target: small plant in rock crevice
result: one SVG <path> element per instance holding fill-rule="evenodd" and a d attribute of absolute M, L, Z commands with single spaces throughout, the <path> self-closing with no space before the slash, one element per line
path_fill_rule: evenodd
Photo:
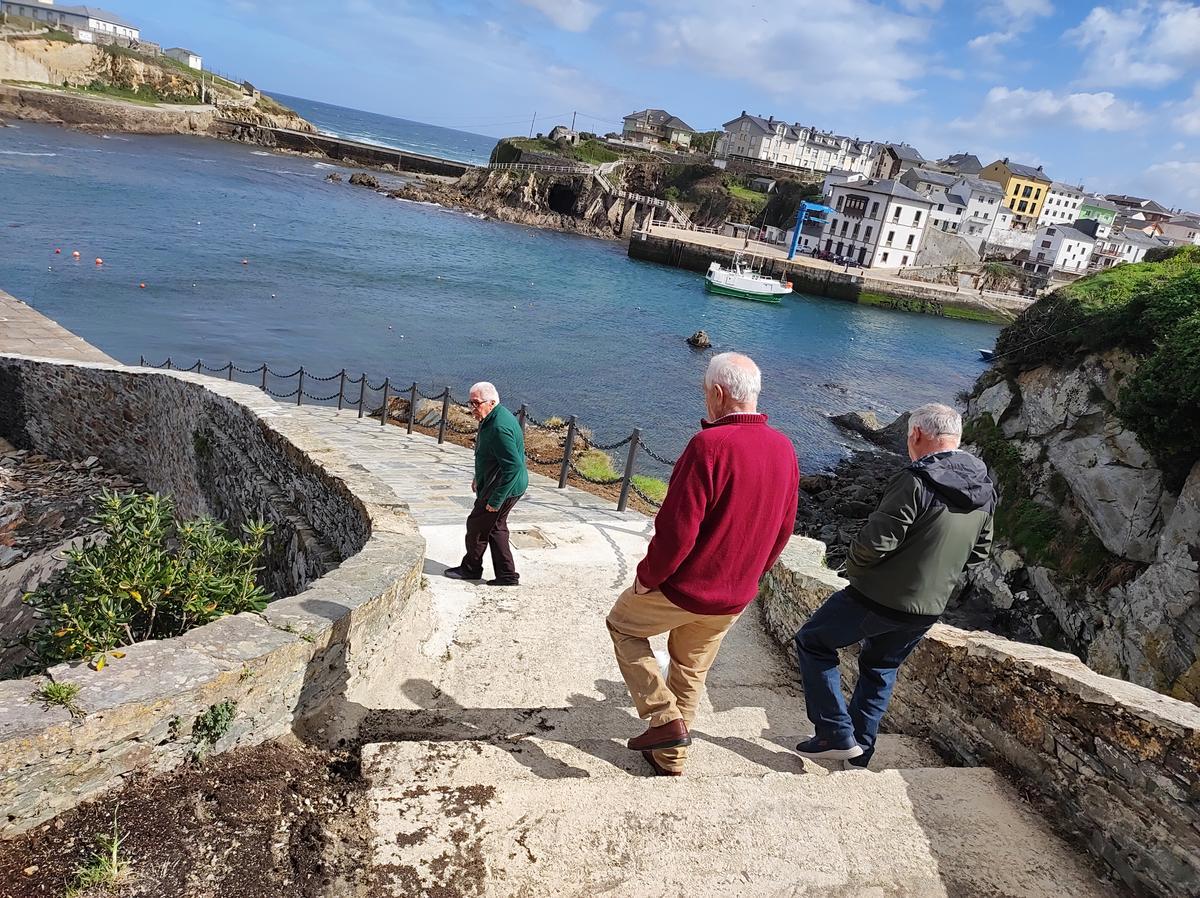
<path fill-rule="evenodd" d="M 212 705 L 195 718 L 192 729 L 193 748 L 192 753 L 193 760 L 199 761 L 214 747 L 220 739 L 228 733 L 236 714 L 237 702 L 228 699 Z"/>
<path fill-rule="evenodd" d="M 173 500 L 168 495 L 104 492 L 96 499 L 97 513 L 90 522 L 99 526 L 102 533 L 77 549 L 68 550 L 66 567 L 23 600 L 34 609 L 35 625 L 20 641 L 32 658 L 16 672 L 21 676 L 66 661 L 89 659 L 98 670 L 104 667 L 110 657 L 124 657 L 115 649 L 148 639 L 170 638 L 222 617 L 244 611 L 262 611 L 272 597 L 257 584 L 264 544 L 272 528 L 258 521 L 244 526 L 244 542 L 231 537 L 223 524 L 209 518 L 177 522 Z"/>
<path fill-rule="evenodd" d="M 76 869 L 74 882 L 66 889 L 66 898 L 83 898 L 87 895 L 108 894 L 130 880 L 133 874 L 131 861 L 122 851 L 123 839 L 119 832 L 117 811 L 114 810 L 112 832 L 96 836 L 96 850 L 88 861 Z"/>
<path fill-rule="evenodd" d="M 80 692 L 80 685 L 73 683 L 62 683 L 49 681 L 38 688 L 33 694 L 34 700 L 42 702 L 44 708 L 48 710 L 52 707 L 61 707 L 68 711 L 73 717 L 80 718 L 84 716 L 84 712 L 77 704 L 75 700 Z"/>

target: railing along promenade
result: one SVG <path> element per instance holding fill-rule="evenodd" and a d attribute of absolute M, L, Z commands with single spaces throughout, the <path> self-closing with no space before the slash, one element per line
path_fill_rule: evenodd
<path fill-rule="evenodd" d="M 445 443 L 447 432 L 468 437 L 479 432 L 477 427 L 463 427 L 452 421 L 451 407 L 470 415 L 470 404 L 456 401 L 447 385 L 440 393 L 424 394 L 417 382 L 399 390 L 387 376 L 379 385 L 372 385 L 364 371 L 356 378 L 350 377 L 346 369 L 328 376 L 317 376 L 303 366 L 290 373 L 278 373 L 265 363 L 255 368 L 241 368 L 231 361 L 221 366 L 209 366 L 199 359 L 187 366 L 176 365 L 170 356 L 163 363 L 155 364 L 139 355 L 139 366 L 153 368 L 224 376 L 226 380 L 235 381 L 237 375 L 257 377 L 255 384 L 264 392 L 278 400 L 294 400 L 298 407 L 306 399 L 321 406 L 335 403 L 338 410 L 356 410 L 358 418 L 379 416 L 381 427 L 391 421 L 403 422 L 409 435 L 416 426 L 437 431 L 437 443 Z M 571 474 L 589 484 L 606 487 L 620 486 L 616 509 L 626 511 L 631 491 L 652 508 L 659 508 L 662 503 L 649 495 L 634 481 L 639 449 L 659 464 L 672 469 L 677 460 L 658 454 L 643 441 L 641 428 L 635 427 L 626 438 L 610 444 L 598 443 L 572 414 L 562 424 L 536 420 L 523 402 L 515 412 L 524 436 L 529 425 L 553 433 L 565 431 L 561 458 L 542 458 L 526 446 L 526 457 L 535 464 L 559 468 L 558 486 L 565 489 Z M 577 446 L 581 451 L 596 450 L 607 454 L 628 447 L 622 476 L 610 478 L 593 477 L 579 469 L 574 458 Z M 419 400 L 442 403 L 436 420 L 417 412 Z M 322 396 L 309 392 L 313 384 L 330 384 L 337 380 L 337 391 Z M 408 410 L 404 419 L 393 413 L 389 407 L 393 398 L 408 402 Z M 278 381 L 295 382 L 295 388 L 285 392 L 272 388 Z M 374 394 L 381 398 L 378 409 L 370 410 Z"/>

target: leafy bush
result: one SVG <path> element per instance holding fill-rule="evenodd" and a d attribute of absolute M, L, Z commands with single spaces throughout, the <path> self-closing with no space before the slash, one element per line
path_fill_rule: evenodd
<path fill-rule="evenodd" d="M 20 641 L 34 656 L 23 673 L 65 661 L 89 659 L 100 669 L 112 650 L 144 640 L 173 637 L 229 614 L 262 610 L 272 597 L 257 585 L 258 564 L 270 527 L 258 522 L 246 526 L 244 543 L 230 537 L 223 525 L 209 518 L 177 523 L 173 501 L 169 496 L 129 493 L 123 495 L 106 491 L 97 498 L 98 512 L 91 520 L 103 533 L 80 548 L 68 551 L 66 567 L 23 600 L 35 610 L 36 626 Z"/>

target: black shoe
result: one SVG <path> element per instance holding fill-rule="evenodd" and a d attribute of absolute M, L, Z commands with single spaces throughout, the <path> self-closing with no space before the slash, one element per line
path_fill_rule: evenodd
<path fill-rule="evenodd" d="M 442 575 L 450 579 L 469 581 L 478 581 L 482 579 L 482 571 L 474 572 L 466 570 L 461 565 L 455 567 L 447 568 Z"/>
<path fill-rule="evenodd" d="M 519 586 L 519 580 L 502 579 L 497 578 L 486 581 L 488 586 Z"/>
<path fill-rule="evenodd" d="M 796 752 L 803 757 L 815 760 L 829 760 L 848 761 L 863 755 L 863 750 L 854 739 L 850 738 L 843 741 L 819 737 L 814 735 L 796 745 Z"/>

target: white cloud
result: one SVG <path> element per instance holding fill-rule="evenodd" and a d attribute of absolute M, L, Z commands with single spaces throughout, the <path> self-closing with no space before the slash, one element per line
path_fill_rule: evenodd
<path fill-rule="evenodd" d="M 911 83 L 927 73 L 928 55 L 922 47 L 929 37 L 929 21 L 900 13 L 868 0 L 823 0 L 816 2 L 752 6 L 717 0 L 653 0 L 656 10 L 655 46 L 644 48 L 663 64 L 701 69 L 707 73 L 742 81 L 792 102 L 800 95 L 807 104 L 840 107 L 903 102 L 917 95 Z"/>
<path fill-rule="evenodd" d="M 1131 85 L 1160 86 L 1173 82 L 1190 70 L 1200 66 L 1200 5 L 1179 0 L 1141 0 L 1134 5 L 1122 8 L 1095 7 L 1077 27 L 1066 32 L 1064 37 L 1085 51 L 1086 55 L 1079 83 L 1086 86 Z"/>
<path fill-rule="evenodd" d="M 1160 201 L 1172 206 L 1181 205 L 1192 206 L 1200 202 L 1200 161 L 1183 161 L 1176 160 L 1153 164 L 1144 173 L 1142 179 L 1148 194 L 1161 196 Z"/>
<path fill-rule="evenodd" d="M 601 11 L 601 7 L 586 0 L 521 0 L 521 2 L 540 11 L 561 29 L 574 32 L 583 32 L 588 30 Z"/>
<path fill-rule="evenodd" d="M 1177 130 L 1185 134 L 1200 136 L 1200 81 L 1195 87 L 1190 98 L 1181 102 L 1166 104 L 1165 109 L 1172 115 L 1172 123 Z"/>
<path fill-rule="evenodd" d="M 1054 9 L 1051 0 L 986 0 L 978 5 L 977 10 L 981 16 L 1002 23 L 1011 23 L 1023 31 L 1032 26 L 1026 20 L 1053 15 Z"/>
<path fill-rule="evenodd" d="M 989 91 L 976 116 L 971 119 L 956 119 L 951 125 L 955 130 L 997 135 L 1012 131 L 1021 131 L 1057 125 L 1093 131 L 1121 132 L 1144 124 L 1147 117 L 1138 105 L 1120 99 L 1110 92 L 1094 92 L 1057 93 L 1050 90 L 1034 90 L 996 86 Z"/>

